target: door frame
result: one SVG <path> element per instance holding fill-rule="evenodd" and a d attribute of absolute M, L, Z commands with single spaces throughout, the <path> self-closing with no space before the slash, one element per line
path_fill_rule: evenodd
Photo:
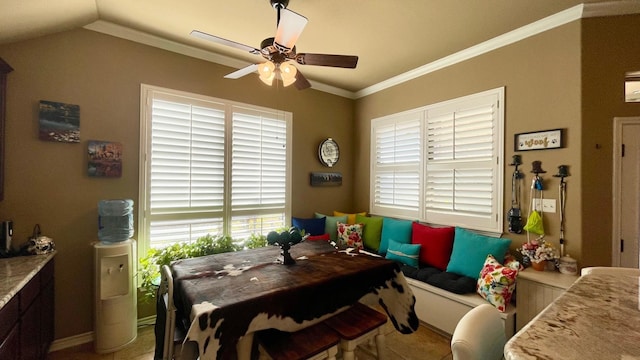
<path fill-rule="evenodd" d="M 626 125 L 640 125 L 640 117 L 614 117 L 613 126 L 613 149 L 612 153 L 613 161 L 612 194 L 612 266 L 620 266 L 620 247 L 621 217 L 620 202 L 621 196 L 621 172 L 622 174 L 621 156 L 619 156 L 623 142 L 622 143 L 623 127 Z"/>

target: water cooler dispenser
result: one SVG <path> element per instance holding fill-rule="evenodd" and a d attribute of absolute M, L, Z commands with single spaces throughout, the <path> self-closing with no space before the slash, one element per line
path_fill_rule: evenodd
<path fill-rule="evenodd" d="M 130 238 L 133 234 L 131 217 L 132 213 L 132 200 L 104 200 L 99 203 L 99 228 L 98 237 L 101 241 L 94 244 L 95 284 L 95 314 L 94 319 L 95 349 L 96 353 L 106 353 L 116 351 L 133 342 L 137 336 L 137 301 L 135 281 L 136 247 L 136 241 Z M 122 211 L 112 211 L 118 209 Z"/>

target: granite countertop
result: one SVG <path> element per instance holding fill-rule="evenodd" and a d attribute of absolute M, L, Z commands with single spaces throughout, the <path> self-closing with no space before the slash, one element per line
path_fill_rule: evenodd
<path fill-rule="evenodd" d="M 14 296 L 55 256 L 56 251 L 48 254 L 42 255 L 20 256 L 16 257 L 0 259 L 0 309 L 2 309 L 9 301 Z"/>
<path fill-rule="evenodd" d="M 506 360 L 542 359 L 559 359 L 568 360 L 572 359 L 589 360 L 623 359 L 636 360 L 640 359 L 640 312 L 639 296 L 640 277 L 625 275 L 602 275 L 590 274 L 579 278 L 573 285 L 507 342 L 504 352 Z"/>

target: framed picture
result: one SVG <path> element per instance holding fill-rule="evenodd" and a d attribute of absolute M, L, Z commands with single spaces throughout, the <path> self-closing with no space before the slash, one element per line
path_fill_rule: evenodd
<path fill-rule="evenodd" d="M 533 132 L 515 134 L 514 141 L 514 150 L 517 151 L 540 150 L 562 148 L 564 140 L 564 129 L 554 129 L 552 130 L 548 130 Z"/>
<path fill-rule="evenodd" d="M 338 172 L 311 172 L 310 177 L 310 182 L 311 186 L 340 186 L 342 183 L 342 174 Z"/>
<path fill-rule="evenodd" d="M 39 107 L 39 140 L 49 141 L 71 143 L 80 143 L 80 107 L 77 105 L 41 100 Z"/>
<path fill-rule="evenodd" d="M 122 144 L 117 142 L 99 141 L 92 140 L 88 142 L 88 176 L 93 177 L 121 177 L 122 173 Z"/>

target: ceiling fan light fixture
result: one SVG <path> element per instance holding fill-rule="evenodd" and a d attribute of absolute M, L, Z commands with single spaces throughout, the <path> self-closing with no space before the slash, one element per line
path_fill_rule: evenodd
<path fill-rule="evenodd" d="M 279 72 L 283 82 L 283 85 L 286 87 L 294 83 L 295 83 L 296 79 L 297 69 L 292 63 L 288 62 L 285 62 L 279 65 Z"/>
<path fill-rule="evenodd" d="M 288 53 L 292 50 L 308 21 L 307 18 L 301 15 L 287 9 L 284 9 L 280 18 L 275 38 L 273 45 L 282 53 Z"/>
<path fill-rule="evenodd" d="M 270 86 L 271 86 L 275 77 L 275 70 L 276 68 L 274 63 L 270 61 L 266 61 L 268 62 L 261 63 L 258 70 L 259 72 L 259 77 L 261 81 Z"/>

